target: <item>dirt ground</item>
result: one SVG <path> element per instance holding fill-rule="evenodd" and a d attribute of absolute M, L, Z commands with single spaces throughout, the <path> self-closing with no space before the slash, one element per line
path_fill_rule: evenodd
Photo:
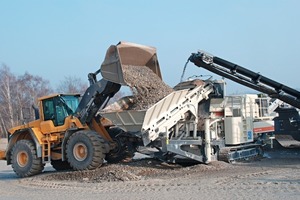
<path fill-rule="evenodd" d="M 163 163 L 150 159 L 137 159 L 132 162 L 123 164 L 106 164 L 100 168 L 94 171 L 82 172 L 55 172 L 51 166 L 47 165 L 43 173 L 37 176 L 21 179 L 16 177 L 10 166 L 6 166 L 5 161 L 0 161 L 0 199 L 67 199 L 136 199 L 300 199 L 300 149 L 290 149 L 278 148 L 276 149 L 268 149 L 265 153 L 265 157 L 260 159 L 238 162 L 231 164 L 217 161 L 207 165 L 202 164 L 185 167 Z"/>

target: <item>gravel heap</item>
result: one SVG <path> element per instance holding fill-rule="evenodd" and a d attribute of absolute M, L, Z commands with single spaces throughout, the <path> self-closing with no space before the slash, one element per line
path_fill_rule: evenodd
<path fill-rule="evenodd" d="M 157 160 L 151 159 L 143 159 L 139 160 L 135 160 L 128 163 L 110 164 L 106 164 L 103 166 L 94 170 L 79 171 L 75 171 L 57 172 L 41 176 L 41 179 L 47 181 L 65 181 L 86 182 L 90 183 L 113 182 L 119 182 L 144 180 L 156 178 L 163 179 L 168 179 L 176 177 L 182 177 L 192 175 L 196 173 L 213 173 L 220 170 L 223 170 L 230 167 L 231 165 L 227 163 L 219 161 L 215 161 L 208 165 L 200 164 L 187 167 L 182 166 L 177 164 L 168 164 Z"/>
<path fill-rule="evenodd" d="M 124 79 L 131 89 L 133 94 L 133 104 L 127 109 L 132 110 L 140 110 L 147 109 L 172 92 L 173 92 L 173 89 L 163 82 L 152 70 L 145 66 L 123 65 L 122 70 L 123 68 L 123 73 Z"/>

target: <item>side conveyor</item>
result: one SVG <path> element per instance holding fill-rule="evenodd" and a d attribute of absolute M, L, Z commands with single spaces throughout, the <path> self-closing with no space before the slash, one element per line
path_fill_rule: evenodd
<path fill-rule="evenodd" d="M 283 84 L 266 77 L 258 73 L 252 71 L 223 59 L 209 54 L 203 51 L 199 51 L 198 53 L 194 53 L 190 56 L 189 61 L 193 62 L 196 66 L 204 68 L 214 73 L 229 79 L 245 86 L 267 94 L 272 98 L 276 98 L 281 100 L 295 107 L 300 109 L 300 92 Z"/>

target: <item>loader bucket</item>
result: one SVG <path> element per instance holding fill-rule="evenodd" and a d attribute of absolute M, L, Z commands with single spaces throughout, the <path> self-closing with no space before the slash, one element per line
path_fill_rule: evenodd
<path fill-rule="evenodd" d="M 101 66 L 100 70 L 103 78 L 109 81 L 123 85 L 129 85 L 124 78 L 123 70 L 123 66 L 145 66 L 149 68 L 162 79 L 159 64 L 157 58 L 156 49 L 152 47 L 132 43 L 124 42 L 120 42 L 116 45 L 113 45 L 108 48 L 105 58 Z"/>

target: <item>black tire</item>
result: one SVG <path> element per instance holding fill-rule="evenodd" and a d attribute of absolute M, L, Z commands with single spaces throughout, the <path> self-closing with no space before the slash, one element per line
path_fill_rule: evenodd
<path fill-rule="evenodd" d="M 71 167 L 75 170 L 83 170 L 90 169 L 88 170 L 94 169 L 101 166 L 104 161 L 106 151 L 105 144 L 106 143 L 102 137 L 96 132 L 92 131 L 88 131 L 82 130 L 84 131 L 79 131 L 70 136 L 70 137 L 67 143 L 66 149 L 66 153 L 67 159 Z"/>
<path fill-rule="evenodd" d="M 20 177 L 27 177 L 38 174 L 42 172 L 44 168 L 44 166 L 42 162 L 42 158 L 38 158 L 36 150 L 35 145 L 33 141 L 27 140 L 19 140 L 14 146 L 12 150 L 11 156 L 12 162 L 12 167 L 15 173 Z"/>
<path fill-rule="evenodd" d="M 62 161 L 61 159 L 59 160 L 51 160 L 51 164 L 53 168 L 57 171 L 69 170 L 72 169 L 72 168 L 68 162 L 66 161 Z"/>
<path fill-rule="evenodd" d="M 133 158 L 134 154 L 129 151 L 125 140 L 127 139 L 121 137 L 117 137 L 122 134 L 123 130 L 119 128 L 111 128 L 107 130 L 110 136 L 111 136 L 114 141 L 116 145 L 117 146 L 113 149 L 107 154 L 106 155 L 105 160 L 109 163 L 118 163 L 118 162 L 131 160 Z"/>

